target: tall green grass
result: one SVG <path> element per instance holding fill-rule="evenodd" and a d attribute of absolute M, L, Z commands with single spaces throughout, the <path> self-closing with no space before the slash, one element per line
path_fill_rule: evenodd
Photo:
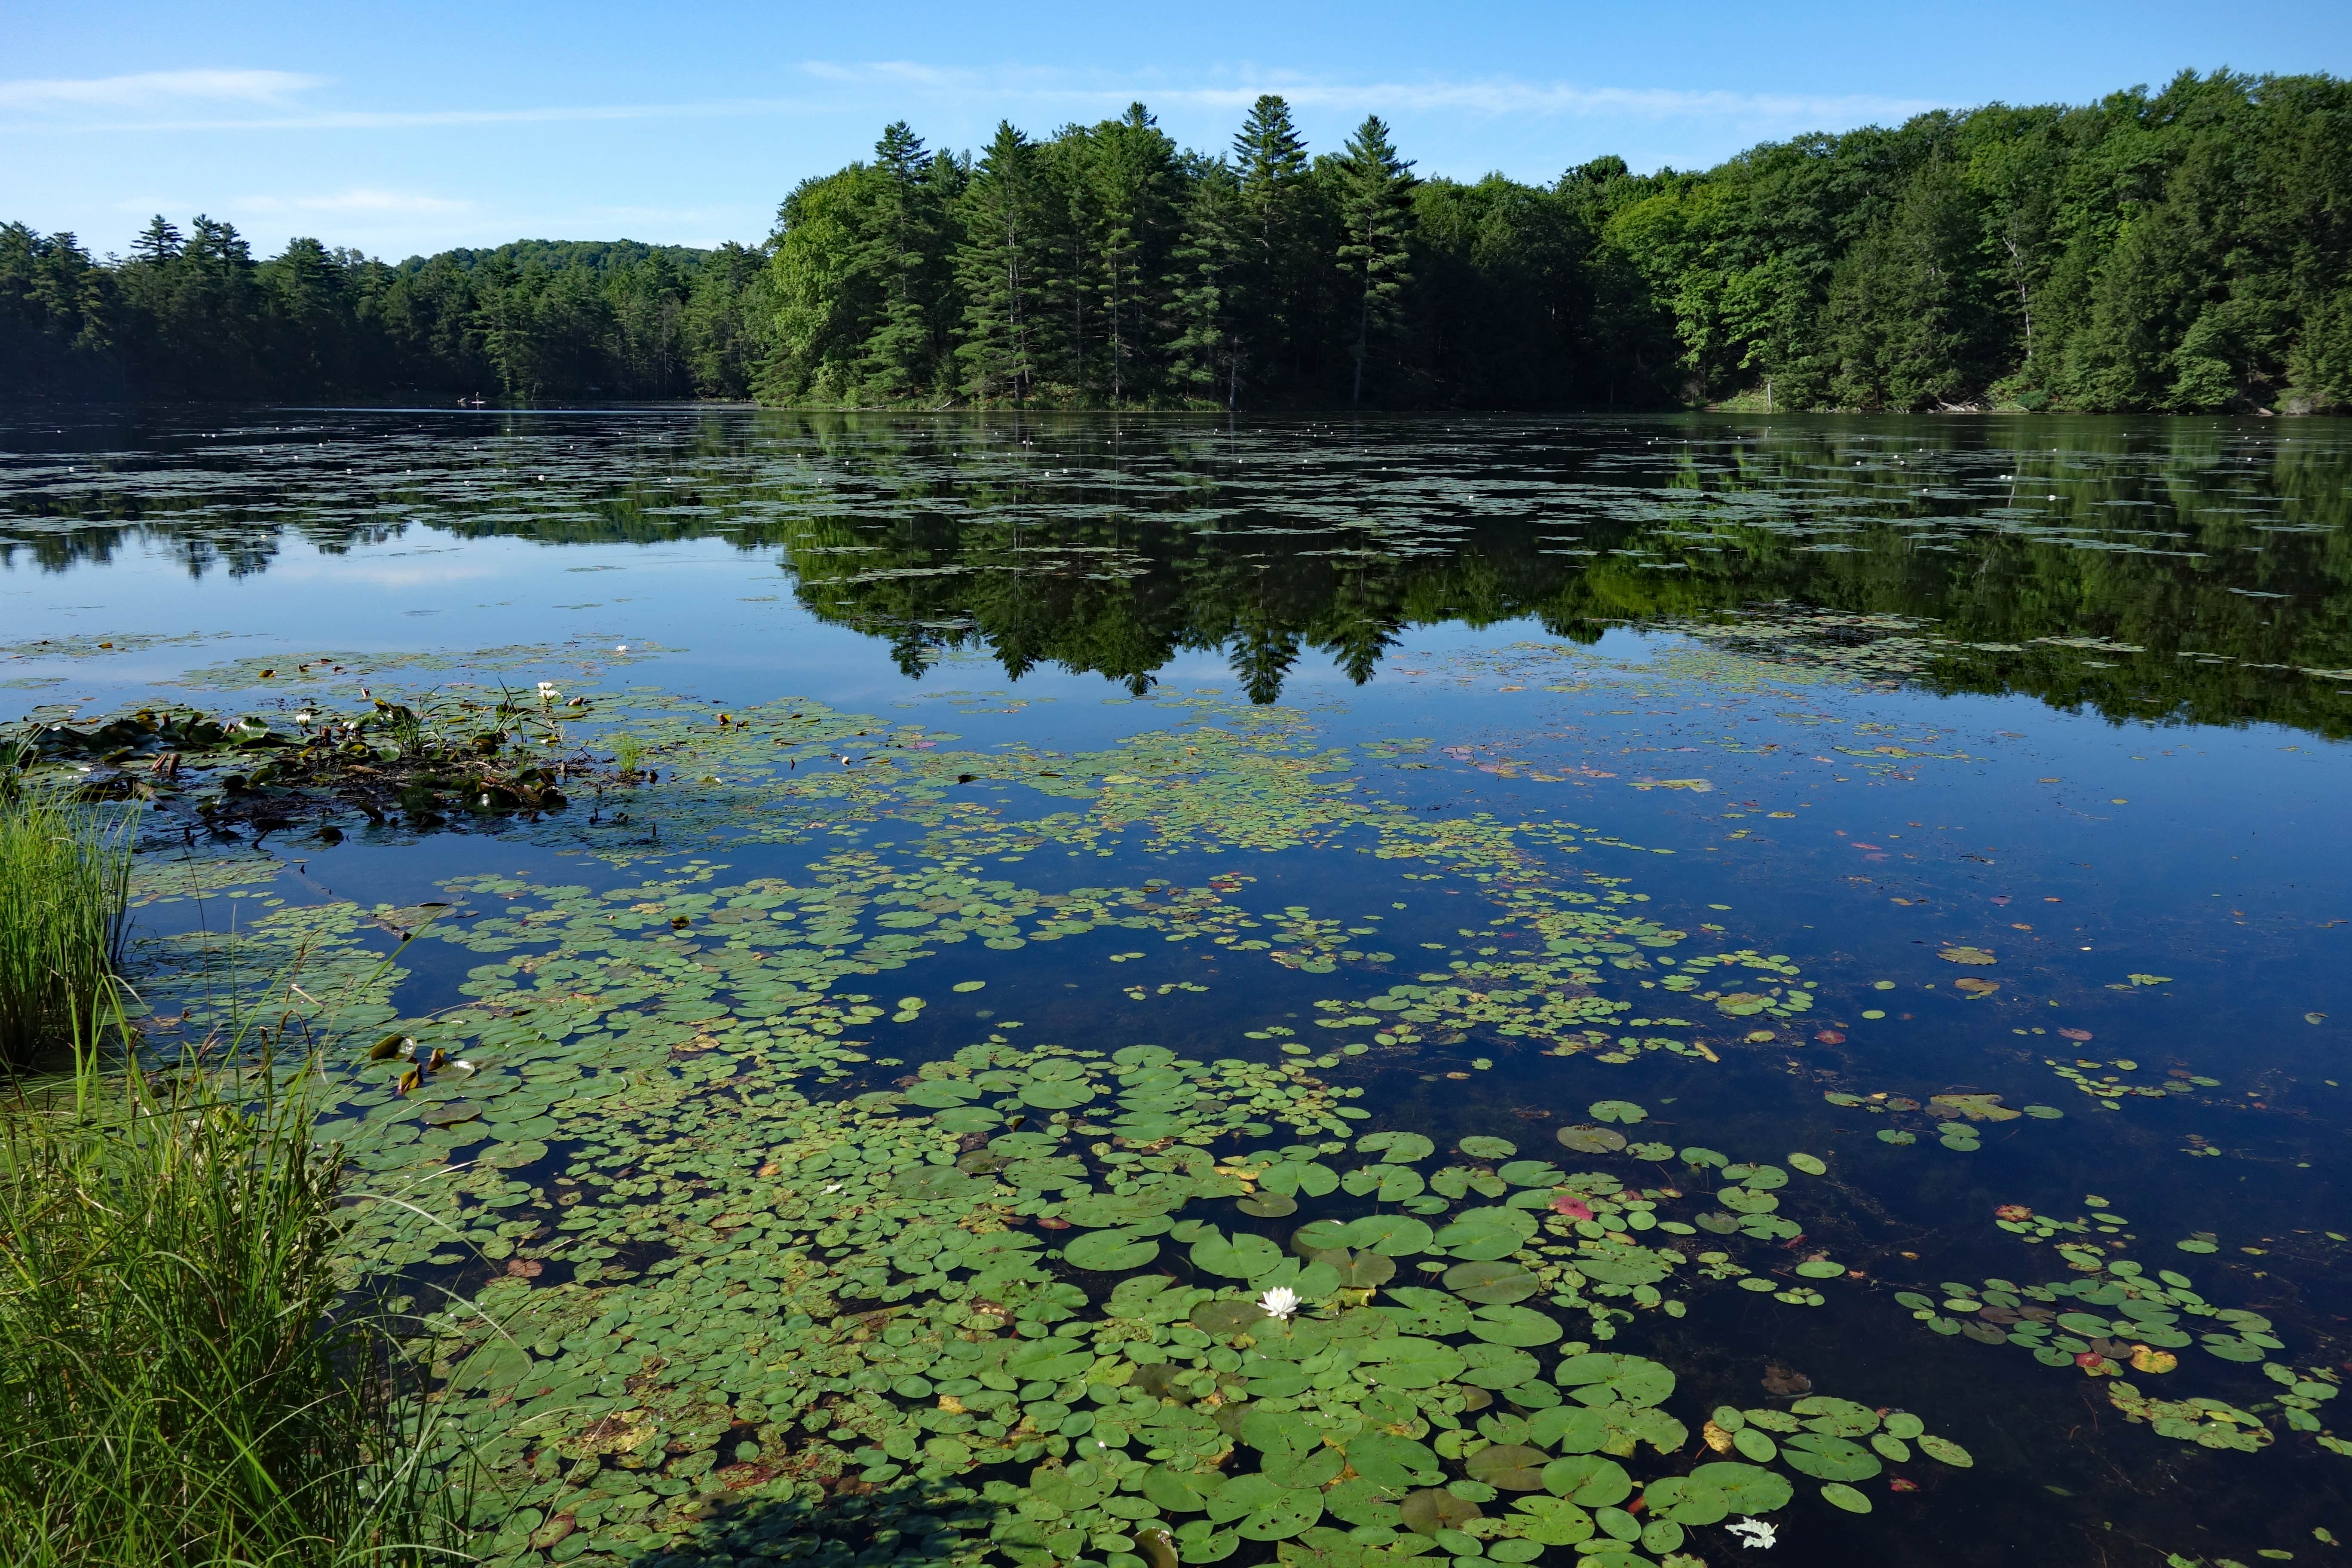
<path fill-rule="evenodd" d="M 425 1464 L 435 1438 L 425 1405 L 412 1397 L 388 1321 L 348 1310 L 333 1267 L 345 1171 L 338 1154 L 314 1147 L 301 1087 L 275 1086 L 268 1068 L 218 1073 L 100 1073 L 93 1052 L 48 1100 L 0 1109 L 0 1561 L 24 1568 L 407 1566 L 455 1561 L 457 1500 L 444 1471 Z"/>
<path fill-rule="evenodd" d="M 121 808 L 74 805 L 26 789 L 0 794 L 0 1068 L 25 1068 L 47 1051 L 61 1051 L 74 1037 L 77 1018 L 86 1023 L 95 1015 L 121 952 L 135 817 Z"/>

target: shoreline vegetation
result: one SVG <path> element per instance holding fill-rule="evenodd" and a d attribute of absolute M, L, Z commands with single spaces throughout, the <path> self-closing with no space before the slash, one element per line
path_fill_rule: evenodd
<path fill-rule="evenodd" d="M 495 395 L 504 401 L 714 397 L 816 408 L 1721 408 L 1738 411 L 2321 413 L 2352 408 L 2352 86 L 2328 76 L 2252 77 L 2217 70 L 2076 106 L 1990 107 L 1755 147 L 1709 171 L 1636 174 L 1613 156 L 1574 166 L 1549 185 L 1419 175 L 1376 116 L 1335 152 L 1310 153 L 1279 97 L 1260 98 L 1225 153 L 1181 150 L 1139 103 L 1118 118 L 1034 138 L 1006 123 L 976 152 L 932 150 L 904 122 L 886 128 L 872 159 L 799 184 L 764 243 L 705 250 L 629 242 L 531 241 L 386 263 L 306 237 L 261 260 L 231 225 L 199 216 L 184 232 L 158 216 L 124 258 L 94 257 L 72 236 L 0 225 L 0 384 L 49 399 Z"/>
<path fill-rule="evenodd" d="M 350 1185 L 341 1152 L 314 1142 L 304 1075 L 196 1062 L 152 1071 L 131 1059 L 137 1038 L 118 1015 L 124 1059 L 110 1071 L 90 1030 L 69 1077 L 18 1079 L 0 1122 L 0 1394 L 11 1414 L 0 1454 L 0 1535 L 10 1562 L 32 1568 L 145 1568 L 163 1563 L 392 1568 L 454 1561 L 460 1468 L 434 1454 L 436 1424 L 415 1388 L 399 1321 L 365 1297 L 347 1298 L 341 1254 Z"/>

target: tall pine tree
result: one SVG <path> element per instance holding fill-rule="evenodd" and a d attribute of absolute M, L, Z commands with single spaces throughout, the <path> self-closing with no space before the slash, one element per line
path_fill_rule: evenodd
<path fill-rule="evenodd" d="M 977 399 L 1027 399 L 1036 381 L 1045 301 L 1041 273 L 1047 261 L 1046 214 L 1038 149 L 1024 133 L 1002 121 L 963 195 L 963 239 L 957 251 L 955 271 L 965 300 L 960 358 L 965 394 Z"/>
<path fill-rule="evenodd" d="M 887 397 L 903 397 L 922 389 L 932 374 L 935 348 L 930 262 L 939 241 L 939 218 L 925 145 L 905 121 L 888 124 L 876 147 L 876 170 L 881 180 L 866 237 L 867 263 L 883 277 L 885 292 L 879 321 L 864 343 L 861 370 L 870 389 Z"/>
<path fill-rule="evenodd" d="M 1398 155 L 1386 125 L 1376 116 L 1368 116 L 1346 145 L 1346 152 L 1337 163 L 1345 239 L 1336 254 L 1356 300 L 1351 403 L 1360 403 L 1366 367 L 1376 341 L 1390 334 L 1401 312 L 1404 287 L 1410 280 L 1407 237 L 1411 227 L 1412 164 Z"/>
<path fill-rule="evenodd" d="M 1291 367 L 1296 358 L 1295 334 L 1306 331 L 1311 266 L 1312 195 L 1307 152 L 1284 98 L 1265 94 L 1257 99 L 1234 141 L 1233 153 L 1246 233 L 1245 264 L 1237 280 L 1242 332 L 1251 357 L 1264 367 L 1261 376 Z"/>

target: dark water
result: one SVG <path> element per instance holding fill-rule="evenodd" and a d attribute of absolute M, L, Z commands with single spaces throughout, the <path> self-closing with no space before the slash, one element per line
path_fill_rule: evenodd
<path fill-rule="evenodd" d="M 1633 1305 L 1597 1349 L 1664 1363 L 1687 1442 L 1625 1462 L 1643 1480 L 1688 1468 L 1712 1408 L 1774 1406 L 1767 1369 L 1794 1368 L 1822 1394 L 1916 1413 L 1975 1462 L 1876 1465 L 1862 1517 L 1819 1502 L 1817 1473 L 1773 1519 L 1800 1561 L 2054 1563 L 2329 1558 L 2352 1530 L 2332 1400 L 2347 1357 L 2345 1029 L 2351 1025 L 2352 426 L 2326 421 L 1454 419 L 1221 427 L 1183 422 L 866 419 L 662 409 L 529 416 L 289 410 L 131 424 L 60 417 L 0 430 L 0 616 L 15 711 L 70 722 L 153 701 L 276 716 L 378 696 L 557 685 L 670 752 L 666 778 L 527 825 L 203 838 L 156 827 L 142 889 L 151 989 L 190 1022 L 293 952 L 348 989 L 315 1029 L 446 1028 L 451 1051 L 529 1067 L 535 1047 L 488 1005 L 581 963 L 656 977 L 590 1005 L 612 1054 L 589 1085 L 697 1072 L 602 1014 L 697 1023 L 758 1064 L 755 981 L 707 978 L 735 927 L 665 921 L 698 888 L 868 889 L 813 952 L 856 952 L 873 996 L 928 999 L 869 1052 L 793 1090 L 835 1103 L 985 1037 L 1278 1065 L 1287 1037 L 1368 1115 L 1352 1131 L 1486 1138 L 1654 1192 L 1679 1224 L 1717 1176 L 1681 1150 L 1826 1164 L 1780 1191 L 1788 1236 L 1672 1231 L 1685 1255 L 1718 1246 L 1780 1295 L 1679 1269 L 1681 1316 Z M 543 1547 L 501 1535 L 499 1561 L 761 1560 L 795 1531 L 818 1556 L 920 1554 L 877 1529 L 916 1471 L 869 1454 L 860 1527 L 761 1531 L 791 1473 L 665 1534 L 662 1496 Z M 626 1300 L 706 1244 L 614 1216 L 600 1258 L 540 1237 L 492 1250 L 379 1238 L 370 1259 L 433 1289 Z M 638 1177 L 571 1212 L 684 1204 L 660 1149 L 730 1147 L 686 1111 L 611 1134 L 563 1098 L 499 1132 L 519 1215 L 598 1167 Z M 588 1425 L 637 1401 L 688 1432 L 659 1381 L 588 1390 L 570 1436 L 499 1450 L 522 1487 L 556 1488 Z M 1528 900 L 1648 921 L 1549 970 Z M 1242 1538 L 1222 1560 L 1383 1561 L 1399 1537 L 1313 1533 Z M 2011 1303 L 2152 1326 L 2074 1339 L 2098 1366 L 2035 1357 Z M 891 906 L 998 934 L 1027 899 L 1011 945 L 883 949 Z M 2221 1401 L 2235 1447 L 2127 1417 L 2117 1382 L 2155 1401 Z M 1648 1164 L 1556 1142 L 1608 1100 L 1643 1108 L 1622 1135 L 1672 1147 Z M 1343 1193 L 1259 1224 L 1204 1198 L 1177 1215 L 1286 1241 L 1299 1221 L 1371 1208 Z M 1096 1535 L 1003 1547 L 1016 1563 L 1141 1561 Z M 580 935 L 601 894 L 661 885 L 628 934 Z M 457 1129 L 399 1145 L 375 1170 L 464 1166 Z M 1738 1560 L 1738 1541 L 1710 1521 L 1644 1552 Z M 344 1131 L 402 1113 L 381 1082 L 341 1090 Z M 740 1388 L 723 1440 L 791 1449 Z M 1211 1146 L 1226 1161 L 1294 1138 L 1257 1122 Z M 1034 1454 L 962 1477 L 1032 1491 Z M 1185 936 L 1168 910 L 1193 896 L 1226 911 Z M 197 931 L 249 942 L 239 982 Z M 2003 1205 L 2074 1226 L 2039 1241 Z M 427 900 L 459 906 L 404 947 Z M 538 1342 L 549 1366 L 596 1337 Z M 1442 1005 L 1391 991 L 1451 979 Z M 1823 1253 L 1851 1275 L 1791 1274 Z"/>

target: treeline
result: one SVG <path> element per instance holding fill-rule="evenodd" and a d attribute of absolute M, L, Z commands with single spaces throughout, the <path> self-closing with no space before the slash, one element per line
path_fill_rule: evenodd
<path fill-rule="evenodd" d="M 185 232 L 158 216 L 122 260 L 96 260 L 70 234 L 39 235 L 19 223 L 0 226 L 0 396 L 249 398 L 469 393 L 509 398 L 750 396 L 764 354 L 762 254 L 734 244 L 711 251 L 621 243 L 525 241 L 491 250 L 457 250 L 393 265 L 299 237 L 277 257 L 257 260 L 232 225 L 198 216 Z"/>
<path fill-rule="evenodd" d="M 1758 147 L 1709 172 L 1636 174 L 1613 157 L 1577 166 L 1549 185 L 1419 177 L 1375 116 L 1338 151 L 1310 154 L 1279 97 L 1261 98 L 1225 153 L 1182 151 L 1143 110 L 1035 140 L 1006 123 L 976 155 L 932 151 L 904 123 L 887 129 L 872 159 L 799 185 L 765 246 L 704 251 L 531 242 L 388 266 L 304 239 L 257 263 L 226 226 L 198 219 L 185 240 L 158 218 L 127 261 L 94 261 L 68 237 L 0 228 L 0 374 L 16 393 L 232 395 L 488 389 L 511 398 L 713 395 L 817 405 L 1618 407 L 1707 404 L 1774 410 L 2007 407 L 2168 412 L 2352 409 L 2352 87 L 2333 78 L 2183 74 L 2158 94 L 2135 88 L 2084 107 L 1986 108 Z"/>

